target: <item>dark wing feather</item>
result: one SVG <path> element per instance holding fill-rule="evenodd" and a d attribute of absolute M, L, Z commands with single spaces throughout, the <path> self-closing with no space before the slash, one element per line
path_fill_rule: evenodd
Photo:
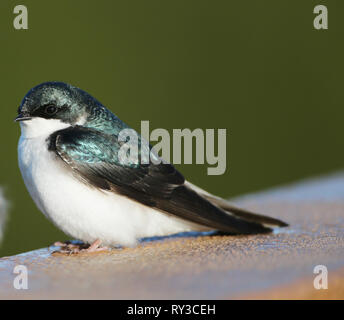
<path fill-rule="evenodd" d="M 105 190 L 111 190 L 143 204 L 192 222 L 229 233 L 243 233 L 247 234 L 265 232 L 272 230 L 251 219 L 248 221 L 238 216 L 232 215 L 206 199 L 196 192 L 184 185 L 184 177 L 170 164 L 162 163 L 157 165 L 153 164 L 133 164 L 124 165 L 119 162 L 118 153 L 121 145 L 115 136 L 107 135 L 93 129 L 77 126 L 58 131 L 50 136 L 49 149 L 55 153 L 90 185 Z"/>

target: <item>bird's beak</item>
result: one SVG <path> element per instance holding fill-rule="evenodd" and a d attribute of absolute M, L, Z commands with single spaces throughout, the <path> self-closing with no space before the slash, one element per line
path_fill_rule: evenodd
<path fill-rule="evenodd" d="M 24 121 L 31 120 L 31 117 L 24 113 L 24 112 L 20 112 L 22 113 L 19 113 L 17 117 L 16 117 L 14 121 L 16 122 L 20 121 Z"/>

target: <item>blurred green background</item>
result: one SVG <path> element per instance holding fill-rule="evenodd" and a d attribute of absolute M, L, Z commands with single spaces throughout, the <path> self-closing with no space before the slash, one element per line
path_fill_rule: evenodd
<path fill-rule="evenodd" d="M 0 0 L 1 123 L 0 127 L 1 151 L 0 182 L 11 205 L 5 237 L 0 249 L 0 256 L 9 255 L 48 245 L 57 240 L 68 239 L 59 231 L 38 211 L 25 188 L 17 164 L 17 142 L 20 134 L 19 125 L 13 122 L 19 102 L 30 88 L 44 81 L 55 80 L 68 82 L 89 92 L 131 126 L 139 130 L 141 120 L 150 120 L 150 128 L 191 128 L 228 128 L 227 171 L 223 176 L 206 176 L 206 165 L 185 165 L 179 167 L 188 179 L 211 192 L 226 197 L 254 191 L 342 168 L 344 155 L 343 130 L 344 109 L 343 104 L 344 47 L 343 42 L 344 20 L 344 1 L 254 0 L 173 0 L 92 1 L 78 0 L 30 0 L 13 1 Z M 329 29 L 317 31 L 313 27 L 313 7 L 319 3 L 327 5 L 329 12 Z M 29 30 L 15 30 L 13 26 L 13 7 L 18 4 L 26 4 L 29 14 Z"/>

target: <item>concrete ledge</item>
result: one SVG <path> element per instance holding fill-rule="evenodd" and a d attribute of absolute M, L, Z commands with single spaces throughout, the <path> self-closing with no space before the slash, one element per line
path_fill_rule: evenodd
<path fill-rule="evenodd" d="M 139 247 L 132 249 L 120 249 L 109 252 L 79 256 L 51 255 L 55 248 L 50 247 L 0 259 L 0 298 L 43 299 L 170 299 L 286 298 L 319 298 L 344 299 L 344 174 L 340 173 L 332 176 L 311 180 L 261 193 L 235 199 L 240 205 L 284 220 L 290 224 L 289 228 L 281 229 L 272 234 L 256 236 L 198 236 L 190 234 L 145 241 Z M 13 288 L 14 266 L 19 264 L 26 265 L 29 271 L 29 290 L 17 290 Z M 325 265 L 329 271 L 329 289 L 320 291 L 313 288 L 313 270 L 316 265 Z"/>

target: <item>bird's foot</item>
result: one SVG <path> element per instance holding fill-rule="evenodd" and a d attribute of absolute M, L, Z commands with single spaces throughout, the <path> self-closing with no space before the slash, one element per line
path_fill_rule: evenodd
<path fill-rule="evenodd" d="M 93 252 L 108 251 L 109 249 L 109 248 L 105 246 L 101 246 L 101 240 L 98 239 L 92 243 L 86 250 L 85 248 L 86 252 Z"/>
<path fill-rule="evenodd" d="M 103 251 L 107 251 L 110 249 L 109 248 L 105 246 L 101 246 L 101 241 L 98 239 L 91 244 L 87 244 L 75 242 L 74 243 L 70 241 L 64 242 L 55 242 L 54 245 L 60 247 L 60 250 L 55 251 L 52 253 L 58 253 L 72 255 L 72 254 L 89 253 L 99 252 Z"/>

